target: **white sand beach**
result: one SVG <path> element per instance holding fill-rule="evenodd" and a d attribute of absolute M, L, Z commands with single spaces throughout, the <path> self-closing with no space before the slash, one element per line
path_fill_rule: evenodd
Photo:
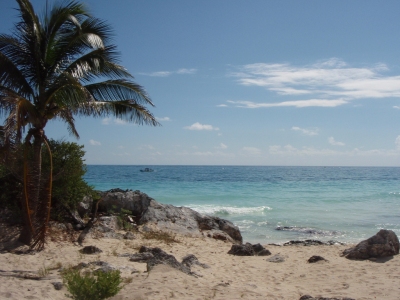
<path fill-rule="evenodd" d="M 100 254 L 86 255 L 80 253 L 81 246 L 65 241 L 49 241 L 44 251 L 33 255 L 25 254 L 19 255 L 2 251 L 0 255 L 0 299 L 70 299 L 66 296 L 68 292 L 65 286 L 60 290 L 54 289 L 52 282 L 62 281 L 58 267 L 74 266 L 81 262 L 104 261 L 121 270 L 121 275 L 127 282 L 121 291 L 111 299 L 240 299 L 298 299 L 303 295 L 310 295 L 314 297 L 347 297 L 359 300 L 366 299 L 399 299 L 400 284 L 400 255 L 386 259 L 355 261 L 340 257 L 340 253 L 349 246 L 338 245 L 328 246 L 288 246 L 264 245 L 273 255 L 278 254 L 285 257 L 285 261 L 280 263 L 267 262 L 268 256 L 258 256 L 246 257 L 227 254 L 231 247 L 231 243 L 207 238 L 193 238 L 177 236 L 179 243 L 167 244 L 161 241 L 143 238 L 139 232 L 134 240 L 123 240 L 99 238 L 87 238 L 83 245 L 94 245 L 104 251 Z M 146 263 L 130 262 L 128 257 L 118 257 L 124 253 L 136 253 L 142 245 L 153 247 L 159 247 L 166 252 L 175 256 L 179 262 L 186 254 L 194 254 L 201 263 L 207 264 L 209 268 L 195 266 L 191 269 L 202 277 L 188 275 L 167 265 L 158 265 L 147 274 Z M 26 274 L 43 273 L 44 269 L 51 269 L 43 280 L 24 279 L 14 276 L 23 273 L 11 272 L 16 270 L 30 272 Z M 315 263 L 308 263 L 308 259 L 314 255 L 319 255 L 328 260 Z M 132 273 L 135 268 L 138 272 Z"/>

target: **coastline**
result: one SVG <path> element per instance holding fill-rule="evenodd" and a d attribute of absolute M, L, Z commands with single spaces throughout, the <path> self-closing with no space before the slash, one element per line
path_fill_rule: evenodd
<path fill-rule="evenodd" d="M 84 255 L 78 252 L 82 247 L 70 242 L 60 241 L 49 241 L 44 251 L 32 255 L 28 254 L 20 255 L 4 252 L 0 254 L 1 274 L 0 299 L 69 299 L 64 295 L 68 292 L 65 286 L 60 290 L 55 290 L 51 282 L 62 281 L 58 269 L 49 270 L 48 279 L 40 280 L 23 279 L 4 275 L 13 270 L 39 272 L 45 268 L 49 269 L 60 264 L 64 267 L 76 265 L 81 262 L 105 261 L 121 270 L 122 277 L 130 280 L 117 295 L 110 299 L 118 300 L 127 299 L 292 299 L 298 299 L 305 294 L 315 297 L 329 297 L 361 299 L 398 299 L 398 270 L 400 266 L 400 255 L 381 260 L 352 261 L 340 256 L 340 253 L 351 245 L 288 246 L 264 245 L 273 255 L 278 254 L 285 258 L 285 262 L 277 263 L 266 261 L 270 256 L 235 256 L 227 254 L 231 247 L 231 243 L 212 239 L 175 236 L 179 242 L 167 244 L 159 240 L 146 239 L 139 233 L 135 233 L 135 240 L 121 240 L 101 238 L 87 238 L 83 246 L 94 245 L 103 250 L 102 254 Z M 195 266 L 191 269 L 199 274 L 198 278 L 183 273 L 166 265 L 158 265 L 148 273 L 145 263 L 132 262 L 126 257 L 118 256 L 125 253 L 137 253 L 139 248 L 144 245 L 150 247 L 159 247 L 169 254 L 174 255 L 179 262 L 187 254 L 194 254 L 200 262 L 209 266 L 209 269 Z M 319 255 L 328 260 L 315 263 L 308 263 L 308 259 L 314 255 Z"/>

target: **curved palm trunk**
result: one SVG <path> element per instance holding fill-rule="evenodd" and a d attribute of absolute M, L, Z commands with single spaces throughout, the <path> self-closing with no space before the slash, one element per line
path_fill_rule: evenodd
<path fill-rule="evenodd" d="M 52 165 L 51 153 L 43 130 L 39 129 L 31 129 L 28 134 L 25 140 L 25 146 L 27 151 L 31 150 L 29 155 L 25 155 L 24 178 L 24 192 L 23 203 L 24 227 L 20 235 L 19 240 L 25 244 L 30 245 L 31 248 L 43 249 L 45 236 L 49 219 L 51 203 L 52 170 L 50 169 L 50 177 L 45 183 L 42 177 L 42 144 L 46 143 L 50 156 L 50 168 L 52 169 Z M 33 136 L 33 146 L 30 142 Z"/>

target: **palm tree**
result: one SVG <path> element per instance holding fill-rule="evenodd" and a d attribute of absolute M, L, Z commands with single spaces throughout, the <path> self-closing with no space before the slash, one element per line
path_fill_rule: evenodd
<path fill-rule="evenodd" d="M 24 226 L 19 239 L 33 248 L 43 249 L 51 204 L 51 176 L 42 176 L 41 154 L 43 145 L 47 145 L 47 138 L 45 134 L 45 128 L 49 120 L 61 120 L 65 122 L 71 135 L 80 138 L 73 122 L 75 116 L 87 116 L 102 117 L 111 115 L 136 124 L 160 125 L 145 106 L 154 106 L 144 89 L 133 81 L 133 76 L 119 64 L 115 45 L 110 43 L 111 29 L 104 21 L 91 16 L 83 4 L 72 0 L 57 3 L 50 7 L 40 18 L 35 12 L 29 0 L 16 0 L 19 6 L 18 10 L 20 19 L 11 34 L 0 34 L 0 114 L 4 119 L 3 133 L 5 146 L 14 139 L 22 141 L 25 146 L 24 162 L 24 188 L 23 195 Z"/>

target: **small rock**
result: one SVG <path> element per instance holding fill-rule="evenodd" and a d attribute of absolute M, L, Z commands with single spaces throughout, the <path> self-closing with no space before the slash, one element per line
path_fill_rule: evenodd
<path fill-rule="evenodd" d="M 135 239 L 135 235 L 131 232 L 129 230 L 123 237 L 124 239 L 131 240 Z"/>
<path fill-rule="evenodd" d="M 308 260 L 309 263 L 315 263 L 319 261 L 327 261 L 326 259 L 320 256 L 315 255 L 315 256 L 310 257 Z"/>
<path fill-rule="evenodd" d="M 103 252 L 103 251 L 95 246 L 85 246 L 85 247 L 80 250 L 79 249 L 80 253 L 85 254 L 95 254 Z"/>
<path fill-rule="evenodd" d="M 285 261 L 285 257 L 279 254 L 277 254 L 271 257 L 272 258 L 267 259 L 268 262 L 279 263 L 281 263 Z"/>
<path fill-rule="evenodd" d="M 61 282 L 52 282 L 51 284 L 53 285 L 56 290 L 61 290 L 63 287 L 63 283 Z"/>

